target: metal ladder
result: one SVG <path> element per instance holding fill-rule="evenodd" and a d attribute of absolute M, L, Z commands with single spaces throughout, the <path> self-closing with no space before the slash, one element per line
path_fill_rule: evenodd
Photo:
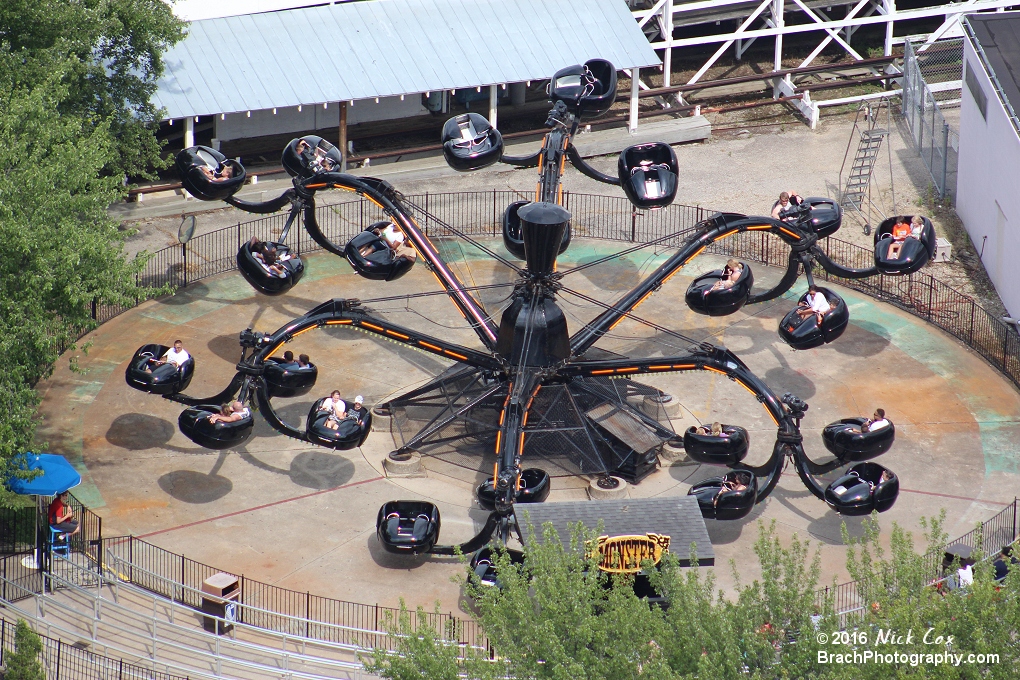
<path fill-rule="evenodd" d="M 878 122 L 884 108 L 888 120 L 888 102 L 883 97 L 876 106 L 869 102 L 862 103 L 858 110 L 851 135 L 840 171 L 840 179 L 843 187 L 840 200 L 841 206 L 855 211 L 865 223 L 865 235 L 870 232 L 869 220 L 865 218 L 861 209 L 866 199 L 871 207 L 870 188 L 871 180 L 876 162 L 884 140 L 890 134 L 888 129 L 878 127 Z M 849 152 L 856 135 L 858 142 L 857 149 L 844 185 L 842 180 L 849 156 Z"/>

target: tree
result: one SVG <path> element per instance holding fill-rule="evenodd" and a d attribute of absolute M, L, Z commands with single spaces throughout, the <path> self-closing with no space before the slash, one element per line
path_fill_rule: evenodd
<path fill-rule="evenodd" d="M 931 562 L 915 552 L 910 534 L 894 526 L 888 558 L 880 547 L 877 520 L 868 519 L 863 540 L 848 541 L 848 566 L 869 606 L 837 616 L 831 599 L 818 598 L 819 560 L 808 544 L 794 537 L 786 547 L 777 538 L 774 525 L 761 524 L 754 549 L 763 577 L 747 585 L 738 584 L 729 598 L 716 591 L 711 574 L 680 567 L 675 555 L 666 555 L 658 567 L 646 563 L 654 588 L 669 599 L 665 609 L 637 598 L 629 577 L 611 578 L 598 571 L 582 547 L 595 533 L 577 531 L 565 547 L 550 525 L 542 529 L 542 540 L 528 540 L 524 565 L 514 565 L 506 554 L 496 558 L 501 588 L 483 587 L 469 573 L 466 591 L 477 604 L 478 617 L 499 660 L 480 667 L 459 663 L 432 628 L 413 626 L 409 618 L 402 620 L 394 657 L 377 652 L 375 660 L 392 658 L 391 665 L 377 664 L 371 669 L 386 678 L 452 677 L 457 670 L 466 678 L 563 679 L 792 678 L 851 680 L 874 678 L 1013 678 L 1019 657 L 1020 570 L 1012 571 L 1004 583 L 995 584 L 989 565 L 976 568 L 974 586 L 945 594 L 929 586 Z M 938 663 L 922 655 L 933 654 L 999 654 L 998 662 L 983 660 L 952 665 L 956 658 Z M 857 653 L 862 658 L 868 653 L 901 654 L 900 660 L 837 662 L 824 655 Z M 946 545 L 939 519 L 925 524 L 928 548 Z M 882 630 L 913 634 L 910 642 L 881 640 L 877 635 Z"/>
<path fill-rule="evenodd" d="M 158 110 L 149 102 L 163 69 L 162 53 L 183 37 L 185 24 L 175 17 L 168 3 L 156 0 L 6 0 L 0 4 L 0 52 L 12 58 L 5 65 L 16 86 L 31 88 L 47 79 L 56 68 L 61 72 L 61 84 L 66 86 L 57 105 L 60 113 L 103 124 L 115 147 L 103 166 L 106 174 L 151 177 L 150 168 L 164 165 L 153 131 L 159 119 Z"/>
<path fill-rule="evenodd" d="M 136 287 L 135 278 L 146 256 L 128 262 L 122 250 L 123 235 L 105 211 L 124 191 L 118 179 L 103 172 L 119 153 L 107 119 L 62 113 L 59 105 L 68 98 L 67 74 L 76 67 L 73 57 L 55 65 L 45 78 L 29 86 L 16 79 L 17 59 L 9 52 L 0 51 L 0 243 L 4 244 L 0 265 L 0 354 L 4 359 L 4 370 L 0 372 L 0 469 L 14 455 L 29 448 L 35 430 L 33 416 L 39 399 L 32 388 L 49 374 L 57 357 L 82 334 L 96 325 L 91 315 L 92 302 L 127 305 L 154 292 Z M 7 492 L 0 486 L 0 504 Z"/>
<path fill-rule="evenodd" d="M 15 629 L 15 650 L 6 656 L 6 672 L 3 680 L 45 680 L 45 674 L 39 659 L 42 648 L 41 638 L 32 630 L 24 620 L 19 619 Z"/>

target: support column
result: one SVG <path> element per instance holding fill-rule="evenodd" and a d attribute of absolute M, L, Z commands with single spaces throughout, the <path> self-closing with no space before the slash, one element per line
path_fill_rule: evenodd
<path fill-rule="evenodd" d="M 785 0 L 773 0 L 771 9 L 772 19 L 774 26 L 781 31 L 785 27 L 784 12 Z M 782 69 L 782 57 L 783 37 L 781 32 L 775 36 L 774 60 L 774 71 L 778 71 Z M 773 92 L 773 99 L 781 97 L 780 89 L 778 83 L 774 81 Z"/>
<path fill-rule="evenodd" d="M 516 107 L 525 105 L 526 99 L 526 86 L 524 82 L 517 83 L 511 83 L 508 85 L 510 97 L 511 105 Z"/>
<path fill-rule="evenodd" d="M 194 127 L 194 116 L 188 116 L 185 120 L 184 143 L 184 148 L 189 148 L 195 146 Z"/>
<path fill-rule="evenodd" d="M 673 35 L 673 0 L 666 0 L 662 25 L 665 29 L 665 33 L 666 47 L 663 60 L 663 87 L 671 87 L 671 58 Z"/>
<path fill-rule="evenodd" d="M 636 67 L 631 70 L 630 114 L 629 115 L 629 132 L 635 132 L 638 124 L 638 101 L 640 68 Z"/>
<path fill-rule="evenodd" d="M 886 24 L 884 48 L 884 56 L 890 56 L 892 53 L 892 46 L 894 26 L 894 20 L 896 12 L 896 5 L 895 0 L 882 0 L 887 19 Z"/>
<path fill-rule="evenodd" d="M 489 122 L 493 128 L 497 128 L 497 114 L 498 92 L 498 84 L 493 84 L 489 86 Z"/>
<path fill-rule="evenodd" d="M 348 142 L 347 129 L 348 105 L 346 101 L 341 101 L 339 104 L 339 114 L 338 133 L 339 147 L 341 154 L 342 161 L 341 166 L 341 171 L 346 173 L 348 166 Z"/>
<path fill-rule="evenodd" d="M 213 136 L 211 144 L 212 148 L 218 151 L 220 150 L 220 142 L 218 128 L 219 130 L 219 123 L 223 114 L 218 115 L 213 115 Z"/>

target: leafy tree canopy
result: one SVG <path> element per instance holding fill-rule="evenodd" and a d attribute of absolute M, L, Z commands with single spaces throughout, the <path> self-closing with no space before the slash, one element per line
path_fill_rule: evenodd
<path fill-rule="evenodd" d="M 495 655 L 457 646 L 455 631 L 437 632 L 420 610 L 414 626 L 408 611 L 394 623 L 396 655 L 376 650 L 367 667 L 385 678 L 482 678 L 610 680 L 704 678 L 812 678 L 838 680 L 902 678 L 1014 678 L 1019 657 L 1020 569 L 1012 569 L 1004 583 L 995 583 L 990 562 L 976 568 L 974 584 L 964 590 L 945 592 L 930 586 L 932 560 L 915 553 L 911 535 L 895 527 L 887 554 L 880 546 L 876 520 L 868 519 L 862 540 L 848 540 L 848 568 L 859 581 L 858 594 L 864 604 L 838 617 L 832 600 L 818 594 L 819 560 L 806 543 L 795 538 L 783 546 L 772 525 L 759 524 L 759 537 L 753 548 L 763 577 L 726 595 L 716 590 L 711 572 L 680 568 L 674 555 L 668 556 L 657 566 L 645 564 L 656 590 L 669 599 L 665 609 L 638 598 L 628 577 L 611 579 L 598 571 L 579 547 L 597 534 L 576 533 L 569 546 L 563 546 L 550 526 L 527 544 L 525 565 L 516 566 L 504 555 L 498 559 L 499 589 L 481 586 L 469 571 L 465 585 Z M 939 520 L 926 524 L 929 555 L 946 544 Z M 900 655 L 900 661 L 878 662 L 867 654 Z M 833 659 L 834 654 L 851 655 L 851 662 Z M 999 654 L 995 660 L 969 655 Z M 925 655 L 943 655 L 941 662 Z"/>
<path fill-rule="evenodd" d="M 14 86 L 31 88 L 49 79 L 54 70 L 59 70 L 64 87 L 56 104 L 59 112 L 105 125 L 115 151 L 102 167 L 109 174 L 150 177 L 150 167 L 161 167 L 159 146 L 152 133 L 159 114 L 149 101 L 157 80 L 163 71 L 162 53 L 183 37 L 185 24 L 176 18 L 168 4 L 157 0 L 4 0 L 0 5 L 0 52 L 9 57 L 4 66 Z"/>

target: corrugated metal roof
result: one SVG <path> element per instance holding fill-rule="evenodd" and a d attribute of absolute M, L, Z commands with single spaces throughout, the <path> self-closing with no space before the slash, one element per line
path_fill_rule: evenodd
<path fill-rule="evenodd" d="M 382 97 L 549 78 L 558 69 L 594 58 L 606 58 L 620 69 L 658 65 L 659 60 L 622 0 L 374 0 L 191 22 L 188 36 L 164 55 L 166 70 L 151 101 L 173 118 Z"/>

